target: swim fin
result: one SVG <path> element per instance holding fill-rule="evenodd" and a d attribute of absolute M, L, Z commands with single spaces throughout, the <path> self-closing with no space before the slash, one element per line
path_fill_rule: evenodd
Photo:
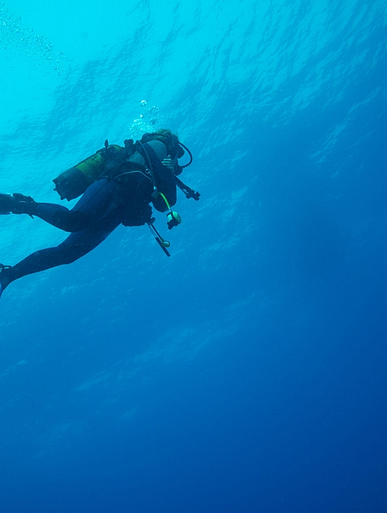
<path fill-rule="evenodd" d="M 26 213 L 30 215 L 34 214 L 36 208 L 36 204 L 34 200 L 29 196 L 25 196 L 18 193 L 12 194 L 0 194 L 0 214 L 8 214 L 12 213 L 19 214 Z"/>
<path fill-rule="evenodd" d="M 0 297 L 5 289 L 9 284 L 10 282 L 9 277 L 7 280 L 7 275 L 9 271 L 11 268 L 11 266 L 0 264 Z"/>

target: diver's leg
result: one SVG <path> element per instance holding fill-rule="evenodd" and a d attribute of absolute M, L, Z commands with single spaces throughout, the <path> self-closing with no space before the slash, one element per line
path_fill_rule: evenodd
<path fill-rule="evenodd" d="M 12 282 L 24 276 L 42 271 L 54 267 L 71 263 L 83 256 L 99 245 L 122 221 L 117 216 L 111 216 L 100 221 L 98 224 L 79 232 L 73 233 L 68 236 L 66 240 L 56 247 L 40 250 L 30 255 L 16 265 L 11 267 L 7 266 L 0 267 L 0 295 L 5 288 Z"/>
<path fill-rule="evenodd" d="M 38 203 L 35 215 L 47 222 L 65 231 L 72 232 L 82 231 L 90 225 L 96 222 L 109 212 L 114 206 L 114 198 L 117 192 L 118 187 L 117 183 L 111 180 L 101 179 L 90 185 L 86 191 L 71 211 L 61 205 L 44 203 Z"/>
<path fill-rule="evenodd" d="M 19 194 L 7 195 L 3 195 L 4 212 L 8 209 L 8 213 L 26 213 L 32 216 L 36 216 L 56 227 L 68 232 L 75 232 L 83 230 L 91 224 L 98 221 L 102 217 L 111 209 L 114 202 L 114 197 L 117 190 L 118 186 L 113 180 L 101 179 L 91 184 L 71 211 L 62 205 L 47 203 L 41 203 L 35 202 L 32 198 L 23 196 Z M 11 203 L 13 204 L 12 211 L 8 208 Z M 2 199 L 0 196 L 0 208 L 2 204 Z"/>

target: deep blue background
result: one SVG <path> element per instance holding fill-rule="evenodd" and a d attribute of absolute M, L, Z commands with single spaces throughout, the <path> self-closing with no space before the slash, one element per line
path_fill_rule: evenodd
<path fill-rule="evenodd" d="M 288 512 L 386 512 L 386 267 L 387 261 L 385 32 L 386 8 L 383 2 L 293 2 L 274 1 L 264 6 L 257 2 L 215 2 L 159 5 L 153 1 L 119 5 L 122 14 L 117 29 L 99 3 L 89 8 L 91 18 L 80 33 L 76 10 L 56 33 L 67 60 L 51 47 L 38 45 L 27 23 L 43 31 L 26 5 L 20 21 L 11 9 L 21 9 L 22 2 L 0 6 L 0 19 L 11 29 L 0 37 L 8 68 L 18 67 L 35 80 L 43 79 L 47 98 L 39 116 L 21 110 L 23 98 L 15 98 L 14 118 L 1 124 L 0 139 L 5 150 L 1 168 L 1 190 L 24 192 L 41 201 L 59 201 L 52 191 L 51 178 L 101 147 L 106 136 L 114 144 L 157 127 L 170 126 L 194 153 L 194 163 L 181 177 L 203 194 L 198 204 L 181 196 L 177 208 L 183 218 L 182 226 L 168 234 L 162 214 L 156 227 L 171 240 L 171 259 L 166 258 L 144 228 L 117 229 L 101 247 L 74 264 L 12 283 L 0 301 L 0 504 L 5 512 Z M 62 241 L 62 234 L 38 220 L 7 215 L 2 218 L 1 262 L 13 264 L 31 251 Z M 51 21 L 39 1 L 36 12 Z M 96 33 L 102 16 L 106 21 L 105 31 Z M 96 56 L 98 40 L 106 45 Z M 48 22 L 45 33 L 56 38 Z"/>

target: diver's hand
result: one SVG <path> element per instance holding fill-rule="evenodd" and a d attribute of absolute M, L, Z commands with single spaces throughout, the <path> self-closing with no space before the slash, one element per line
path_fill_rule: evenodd
<path fill-rule="evenodd" d="M 161 161 L 162 165 L 168 168 L 171 172 L 172 173 L 174 173 L 175 167 L 173 163 L 172 159 L 169 154 L 168 156 Z"/>

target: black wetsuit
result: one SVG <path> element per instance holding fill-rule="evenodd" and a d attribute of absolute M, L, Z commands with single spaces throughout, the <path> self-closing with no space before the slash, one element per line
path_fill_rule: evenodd
<path fill-rule="evenodd" d="M 149 204 L 151 201 L 158 210 L 166 211 L 165 204 L 158 197 L 157 201 L 152 197 L 153 187 L 152 181 L 141 173 L 125 173 L 124 163 L 119 170 L 120 179 L 102 178 L 91 184 L 72 210 L 57 204 L 45 203 L 37 203 L 33 215 L 60 229 L 71 233 L 63 242 L 56 247 L 49 248 L 38 251 L 30 255 L 14 266 L 6 269 L 4 276 L 6 281 L 5 286 L 15 280 L 27 275 L 65 264 L 70 264 L 92 250 L 105 240 L 110 233 L 122 223 L 126 226 L 133 226 L 142 225 L 150 221 L 152 210 Z M 160 189 L 167 197 L 171 206 L 176 202 L 176 186 L 171 171 L 161 165 L 159 178 L 164 190 Z M 155 145 L 150 142 L 152 158 L 158 158 L 158 167 L 167 154 L 165 146 L 159 142 Z M 137 161 L 141 161 L 142 156 L 137 154 Z M 155 170 L 157 175 L 157 165 Z"/>

